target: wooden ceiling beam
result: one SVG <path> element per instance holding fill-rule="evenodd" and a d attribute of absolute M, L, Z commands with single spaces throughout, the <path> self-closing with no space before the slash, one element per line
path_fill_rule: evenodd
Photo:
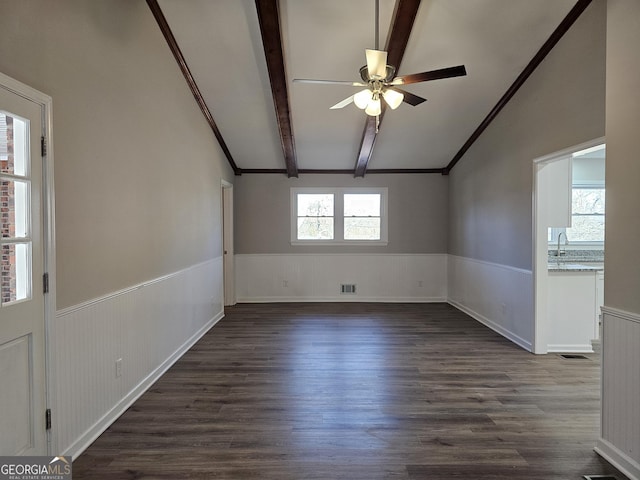
<path fill-rule="evenodd" d="M 401 64 L 420 3 L 420 0 L 397 0 L 395 6 L 392 21 L 385 48 L 388 53 L 387 59 L 387 63 L 396 67 L 396 71 L 399 72 Z M 354 173 L 355 177 L 364 177 L 369 162 L 372 156 L 378 132 L 387 108 L 383 105 L 382 112 L 379 118 L 379 122 L 376 129 L 376 122 L 375 117 L 367 116 Z"/>
<path fill-rule="evenodd" d="M 156 0 L 146 0 L 149 7 L 170 49 L 196 101 L 227 159 L 228 162 L 236 175 L 241 175 L 241 169 L 237 166 L 207 105 L 199 89 L 173 34 L 163 13 Z"/>
<path fill-rule="evenodd" d="M 528 64 L 501 98 L 460 149 L 449 163 L 443 170 L 443 175 L 448 175 L 453 168 L 508 103 L 515 94 L 559 41 L 575 22 L 592 1 L 590 0 L 578 0 L 574 6 Z"/>
<path fill-rule="evenodd" d="M 279 13 L 279 0 L 255 0 L 265 56 L 269 75 L 275 110 L 286 167 L 288 177 L 298 177 L 298 172 L 288 93 L 281 33 Z"/>

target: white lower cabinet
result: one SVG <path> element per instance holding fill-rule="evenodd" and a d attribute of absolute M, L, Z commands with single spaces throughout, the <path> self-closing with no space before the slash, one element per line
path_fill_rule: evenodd
<path fill-rule="evenodd" d="M 549 333 L 548 352 L 593 352 L 591 340 L 599 339 L 599 318 L 602 302 L 604 279 L 604 274 L 600 271 L 550 271 L 548 281 L 548 305 Z"/>

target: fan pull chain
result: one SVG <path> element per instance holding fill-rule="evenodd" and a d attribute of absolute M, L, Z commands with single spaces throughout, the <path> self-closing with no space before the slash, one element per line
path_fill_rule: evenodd
<path fill-rule="evenodd" d="M 376 128 L 375 133 L 377 134 L 379 131 L 380 120 L 380 116 L 378 114 L 376 117 Z"/>

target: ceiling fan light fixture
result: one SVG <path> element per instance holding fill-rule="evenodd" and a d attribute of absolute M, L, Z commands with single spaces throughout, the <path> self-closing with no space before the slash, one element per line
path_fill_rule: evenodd
<path fill-rule="evenodd" d="M 354 102 L 356 106 L 360 109 L 364 109 L 368 107 L 369 102 L 372 98 L 372 93 L 370 89 L 366 89 L 359 92 L 354 95 Z"/>
<path fill-rule="evenodd" d="M 390 89 L 386 89 L 382 94 L 385 101 L 389 106 L 393 111 L 400 106 L 404 99 L 404 95 L 401 93 Z"/>
<path fill-rule="evenodd" d="M 375 98 L 370 99 L 367 106 L 365 110 L 365 113 L 370 116 L 377 116 L 381 114 L 381 103 L 379 98 Z"/>

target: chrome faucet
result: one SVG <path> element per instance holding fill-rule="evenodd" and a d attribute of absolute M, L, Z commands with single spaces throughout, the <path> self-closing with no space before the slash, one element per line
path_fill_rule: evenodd
<path fill-rule="evenodd" d="M 565 252 L 561 252 L 560 248 L 561 244 L 561 238 L 563 234 L 565 238 L 565 245 L 568 245 L 569 243 L 566 233 L 562 231 L 558 234 L 557 245 L 557 252 L 556 254 L 559 260 L 561 254 L 566 254 L 566 250 Z"/>

